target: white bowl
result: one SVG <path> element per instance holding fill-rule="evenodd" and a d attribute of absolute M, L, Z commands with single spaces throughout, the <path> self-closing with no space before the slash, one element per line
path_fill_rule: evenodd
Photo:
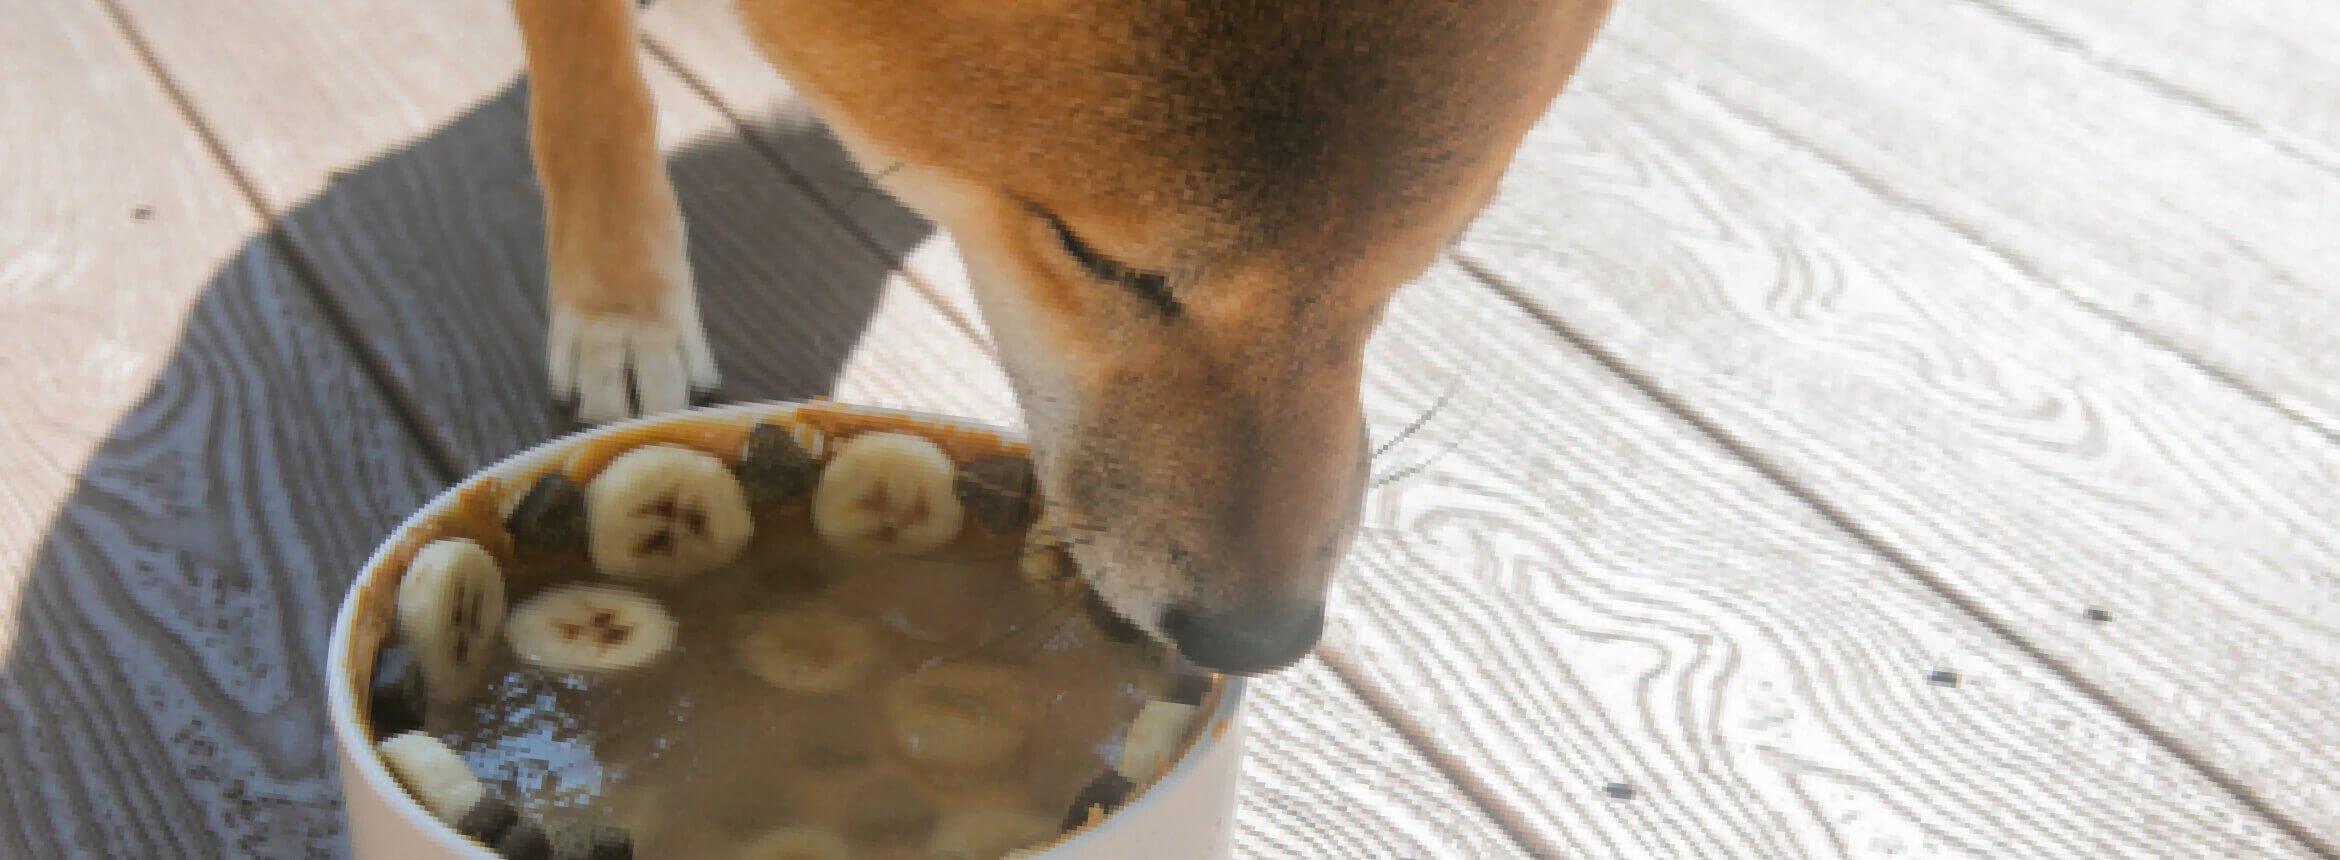
<path fill-rule="evenodd" d="M 768 403 L 724 406 L 650 417 L 580 432 L 509 457 L 444 492 L 407 519 L 376 550 L 346 595 L 332 631 L 326 668 L 330 712 L 339 758 L 353 860 L 498 860 L 497 855 L 461 836 L 429 814 L 399 786 L 374 752 L 356 707 L 355 684 L 371 667 L 352 659 L 361 650 L 369 659 L 390 627 L 398 570 L 385 570 L 385 561 L 412 530 L 455 508 L 461 493 L 489 478 L 517 483 L 563 460 L 575 445 L 684 422 L 751 422 L 789 417 L 805 403 Z M 1241 678 L 1226 677 L 1218 705 L 1186 755 L 1164 777 L 1100 824 L 1032 856 L 1033 860 L 1208 860 L 1228 857 L 1243 738 L 1239 715 L 1244 684 Z M 1021 443 L 1020 435 L 1004 429 L 932 415 L 821 402 L 819 410 L 902 420 L 964 432 L 988 434 L 1008 443 Z"/>

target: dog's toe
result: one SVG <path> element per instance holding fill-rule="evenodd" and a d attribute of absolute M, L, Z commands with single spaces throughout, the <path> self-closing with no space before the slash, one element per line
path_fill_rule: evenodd
<path fill-rule="evenodd" d="M 709 398 L 720 382 L 704 333 L 694 318 L 680 323 L 618 316 L 602 316 L 556 311 L 548 335 L 548 373 L 553 396 L 571 404 L 577 421 L 593 425 L 683 409 Z"/>

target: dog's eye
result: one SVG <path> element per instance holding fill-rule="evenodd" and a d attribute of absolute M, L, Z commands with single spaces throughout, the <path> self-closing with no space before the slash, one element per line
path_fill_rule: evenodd
<path fill-rule="evenodd" d="M 1154 307 L 1166 317 L 1177 317 L 1182 308 L 1170 290 L 1166 275 L 1135 270 L 1100 253 L 1081 239 L 1059 218 L 1051 212 L 1034 204 L 1027 204 L 1028 208 L 1048 225 L 1065 252 L 1093 278 L 1129 289 Z"/>

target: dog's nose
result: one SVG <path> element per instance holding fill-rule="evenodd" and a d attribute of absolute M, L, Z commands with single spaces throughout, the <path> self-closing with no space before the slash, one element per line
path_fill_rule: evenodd
<path fill-rule="evenodd" d="M 1280 604 L 1263 602 L 1223 612 L 1206 610 L 1189 604 L 1174 604 L 1164 612 L 1159 625 L 1186 658 L 1200 667 L 1227 674 L 1250 675 L 1279 671 L 1299 661 L 1319 642 L 1324 624 L 1324 607 L 1322 603 Z"/>

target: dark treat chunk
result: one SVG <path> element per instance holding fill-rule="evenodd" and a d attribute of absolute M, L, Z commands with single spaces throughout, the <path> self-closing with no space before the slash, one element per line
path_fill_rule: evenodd
<path fill-rule="evenodd" d="M 581 825 L 573 824 L 561 829 L 559 837 L 552 840 L 554 848 L 551 860 L 632 860 L 634 853 L 632 840 L 629 832 L 620 827 L 601 825 Z"/>
<path fill-rule="evenodd" d="M 878 773 L 863 782 L 852 797 L 846 823 L 847 834 L 858 840 L 876 843 L 923 838 L 934 825 L 939 816 L 939 810 L 935 803 L 910 780 L 890 773 Z"/>
<path fill-rule="evenodd" d="M 997 456 L 970 461 L 959 469 L 954 490 L 975 520 L 991 531 L 1004 534 L 1022 529 L 1029 521 L 1035 487 L 1034 467 L 1029 460 L 1019 457 Z"/>
<path fill-rule="evenodd" d="M 1071 831 L 1087 825 L 1093 816 L 1101 817 L 1117 809 L 1135 790 L 1135 784 L 1116 770 L 1107 769 L 1089 783 L 1078 793 L 1067 811 L 1060 829 L 1064 831 Z"/>
<path fill-rule="evenodd" d="M 814 487 L 818 481 L 821 466 L 797 441 L 790 431 L 774 424 L 760 423 L 750 433 L 744 445 L 741 457 L 734 469 L 750 503 L 761 504 L 783 501 Z"/>
<path fill-rule="evenodd" d="M 1167 697 L 1168 701 L 1200 707 L 1203 699 L 1214 686 L 1214 677 L 1206 674 L 1180 674 L 1174 677 L 1172 688 Z"/>
<path fill-rule="evenodd" d="M 1145 638 L 1144 631 L 1131 623 L 1103 600 L 1093 589 L 1086 592 L 1085 606 L 1089 620 L 1102 633 L 1111 640 L 1122 643 L 1135 643 Z"/>
<path fill-rule="evenodd" d="M 542 828 L 532 821 L 520 821 L 509 829 L 494 845 L 494 850 L 506 860 L 551 860 L 552 850 L 551 842 Z"/>
<path fill-rule="evenodd" d="M 588 537 L 586 500 L 583 491 L 564 475 L 557 472 L 540 477 L 505 520 L 506 530 L 517 543 L 548 550 L 586 552 Z"/>
<path fill-rule="evenodd" d="M 422 727 L 426 711 L 426 688 L 420 664 L 410 649 L 394 643 L 382 646 L 378 652 L 370 677 L 368 704 L 368 721 L 377 739 L 393 737 Z"/>
<path fill-rule="evenodd" d="M 482 796 L 459 820 L 456 827 L 458 833 L 483 845 L 495 846 L 503 839 L 519 820 L 519 811 L 511 804 L 495 795 Z"/>

